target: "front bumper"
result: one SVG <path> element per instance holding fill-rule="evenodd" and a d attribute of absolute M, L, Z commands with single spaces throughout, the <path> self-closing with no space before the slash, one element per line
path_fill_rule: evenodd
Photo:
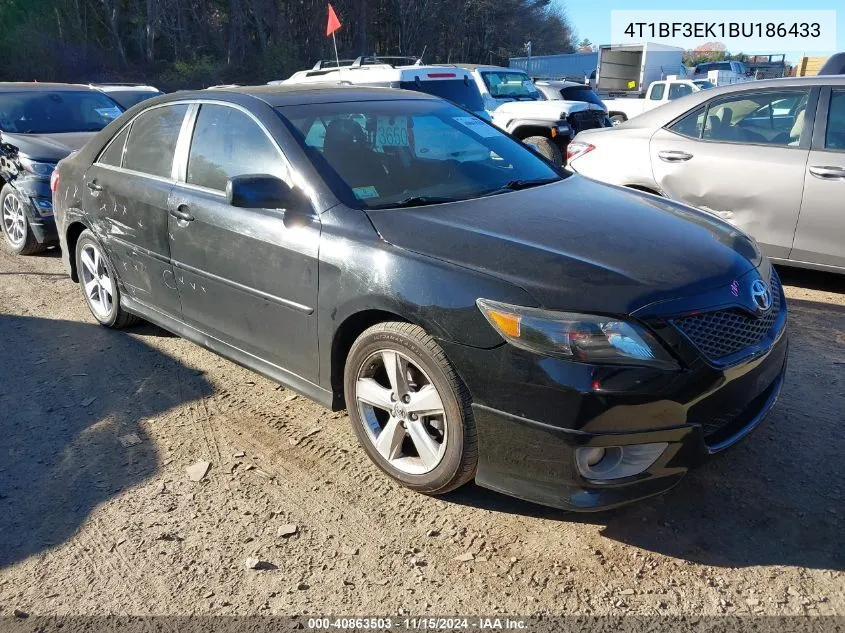
<path fill-rule="evenodd" d="M 492 366 L 516 379 L 509 387 L 493 378 L 493 384 L 485 386 L 469 380 L 479 447 L 479 463 L 475 481 L 480 485 L 521 499 L 567 510 L 598 512 L 665 492 L 677 484 L 688 470 L 746 437 L 762 422 L 780 394 L 787 362 L 788 338 L 784 327 L 771 349 L 746 363 L 723 370 L 704 365 L 677 377 L 664 371 L 662 376 L 631 368 L 616 370 L 616 375 L 597 381 L 595 367 L 550 359 L 529 360 L 528 356 L 507 346 L 461 354 L 459 349 L 449 350 L 458 357 L 459 372 L 467 361 L 486 364 L 488 371 L 461 372 L 463 376 L 490 376 Z M 583 477 L 576 466 L 575 453 L 579 447 L 606 447 L 667 442 L 668 447 L 643 473 L 623 479 L 597 482 Z"/>

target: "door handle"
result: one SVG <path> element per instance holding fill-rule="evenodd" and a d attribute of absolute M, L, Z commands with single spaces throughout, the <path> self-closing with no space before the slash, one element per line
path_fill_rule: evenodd
<path fill-rule="evenodd" d="M 99 185 L 94 181 L 89 181 L 86 185 L 92 193 L 98 193 L 102 191 L 103 187 Z"/>
<path fill-rule="evenodd" d="M 812 166 L 808 168 L 812 175 L 818 178 L 828 180 L 835 180 L 840 179 L 845 180 L 845 168 L 833 166 Z"/>
<path fill-rule="evenodd" d="M 658 157 L 665 162 L 684 162 L 689 160 L 694 157 L 692 154 L 681 151 L 667 150 L 669 151 L 658 151 Z"/>
<path fill-rule="evenodd" d="M 181 204 L 175 209 L 170 210 L 170 215 L 179 220 L 187 222 L 192 222 L 195 218 L 189 212 L 189 208 L 186 204 Z"/>

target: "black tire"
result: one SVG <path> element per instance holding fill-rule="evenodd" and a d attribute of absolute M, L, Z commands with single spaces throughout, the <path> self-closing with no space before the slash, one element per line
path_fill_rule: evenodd
<path fill-rule="evenodd" d="M 92 315 L 103 326 L 114 329 L 119 329 L 130 326 L 138 322 L 138 317 L 127 312 L 120 304 L 120 295 L 119 282 L 114 268 L 108 259 L 103 248 L 92 232 L 87 229 L 80 234 L 76 246 L 75 256 L 76 268 L 79 278 L 79 283 L 83 297 Z M 96 249 L 100 255 L 101 266 L 111 283 L 112 292 L 110 309 L 105 312 L 98 311 L 95 307 L 94 303 L 87 293 L 85 286 L 85 273 L 82 257 L 83 251 L 91 248 Z"/>
<path fill-rule="evenodd" d="M 0 192 L 0 211 L 3 215 L 0 224 L 4 239 L 7 248 L 12 254 L 25 256 L 37 254 L 46 250 L 47 246 L 38 242 L 29 224 L 29 220 L 23 208 L 24 203 L 14 188 L 7 183 Z M 5 214 L 7 207 L 7 198 L 10 198 L 9 203 L 14 204 L 23 211 L 24 233 L 23 239 L 14 239 L 7 231 Z"/>
<path fill-rule="evenodd" d="M 610 116 L 611 123 L 616 126 L 627 121 L 627 117 L 623 114 L 614 114 Z"/>
<path fill-rule="evenodd" d="M 562 164 L 563 160 L 562 154 L 560 149 L 551 138 L 540 136 L 532 136 L 524 139 L 523 142 L 533 148 L 549 161 L 558 166 Z"/>
<path fill-rule="evenodd" d="M 420 327 L 409 323 L 385 322 L 371 327 L 362 333 L 352 346 L 346 361 L 344 377 L 344 385 L 348 413 L 358 440 L 372 461 L 382 470 L 401 484 L 416 491 L 433 495 L 447 493 L 467 483 L 474 478 L 478 460 L 477 439 L 469 392 L 437 343 Z M 356 395 L 358 379 L 374 357 L 382 351 L 397 351 L 424 371 L 441 400 L 447 421 L 444 434 L 445 448 L 439 463 L 429 473 L 411 474 L 397 468 L 378 452 L 363 419 Z"/>

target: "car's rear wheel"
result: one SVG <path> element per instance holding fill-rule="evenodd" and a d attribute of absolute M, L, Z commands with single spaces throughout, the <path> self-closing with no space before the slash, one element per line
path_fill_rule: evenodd
<path fill-rule="evenodd" d="M 18 194 L 11 186 L 6 184 L 0 193 L 0 207 L 2 211 L 2 220 L 0 224 L 7 247 L 14 255 L 32 255 L 43 251 L 46 247 L 38 242 L 30 228 L 23 203 Z"/>
<path fill-rule="evenodd" d="M 617 126 L 627 121 L 627 117 L 622 114 L 615 114 L 610 116 L 610 119 L 613 125 L 613 126 Z"/>
<path fill-rule="evenodd" d="M 548 160 L 556 165 L 561 165 L 563 160 L 562 154 L 559 148 L 552 139 L 541 136 L 532 136 L 524 139 L 523 142 L 533 148 Z"/>
<path fill-rule="evenodd" d="M 135 323 L 138 318 L 124 310 L 120 304 L 120 293 L 117 277 L 100 244 L 89 230 L 84 230 L 79 237 L 76 246 L 76 266 L 83 295 L 92 314 L 98 322 L 107 327 L 118 329 Z"/>
<path fill-rule="evenodd" d="M 477 441 L 468 392 L 438 344 L 418 326 L 406 323 L 391 322 L 376 325 L 363 332 L 353 345 L 347 358 L 344 379 L 347 408 L 355 432 L 366 453 L 382 470 L 405 486 L 427 494 L 441 494 L 459 487 L 473 478 L 477 463 Z"/>

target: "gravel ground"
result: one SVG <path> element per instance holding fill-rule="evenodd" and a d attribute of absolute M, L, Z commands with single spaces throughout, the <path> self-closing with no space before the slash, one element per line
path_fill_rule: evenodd
<path fill-rule="evenodd" d="M 423 497 L 392 484 L 362 455 L 344 413 L 332 413 L 194 345 L 148 325 L 117 333 L 95 325 L 75 284 L 66 279 L 57 253 L 17 259 L 1 252 L 0 267 L 0 617 L 18 610 L 37 615 L 186 614 L 644 614 L 707 615 L 712 614 L 845 615 L 842 455 L 845 451 L 845 276 L 782 270 L 791 306 L 792 345 L 788 377 L 782 398 L 765 424 L 745 442 L 691 474 L 667 495 L 610 513 L 577 516 L 514 500 L 471 486 L 442 498 Z M 202 461 L 211 465 L 200 481 L 192 481 L 186 469 Z"/>

